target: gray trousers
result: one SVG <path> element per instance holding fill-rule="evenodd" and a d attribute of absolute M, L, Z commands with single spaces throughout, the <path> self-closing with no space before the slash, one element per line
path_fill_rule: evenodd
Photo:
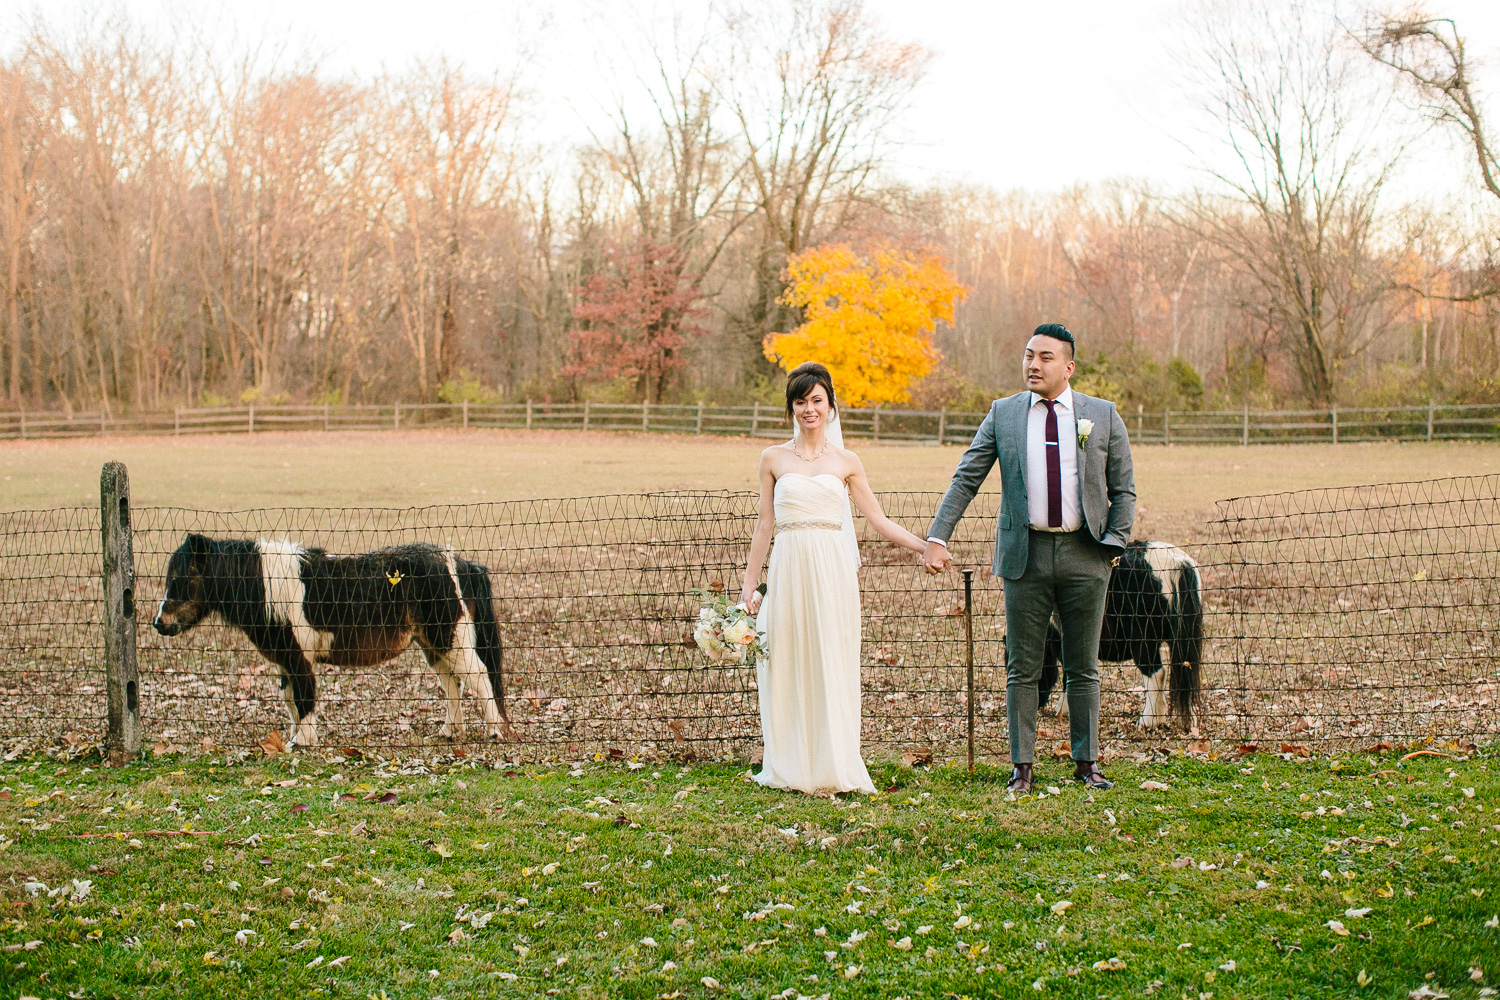
<path fill-rule="evenodd" d="M 1004 579 L 1007 671 L 1006 693 L 1011 763 L 1034 763 L 1039 680 L 1043 664 L 1046 635 L 1055 607 L 1060 619 L 1062 638 L 1062 662 L 1068 702 L 1072 756 L 1075 761 L 1097 761 L 1099 701 L 1098 652 L 1104 607 L 1111 566 L 1103 550 L 1081 531 L 1064 534 L 1030 531 L 1027 568 L 1019 579 Z"/>

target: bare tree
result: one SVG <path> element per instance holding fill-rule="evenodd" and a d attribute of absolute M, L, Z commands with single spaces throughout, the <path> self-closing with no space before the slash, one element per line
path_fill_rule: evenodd
<path fill-rule="evenodd" d="M 1381 149 L 1383 106 L 1349 57 L 1337 25 L 1293 3 L 1244 11 L 1244 18 L 1213 11 L 1203 20 L 1197 42 L 1203 58 L 1194 87 L 1221 130 L 1228 165 L 1206 165 L 1223 194 L 1197 193 L 1184 202 L 1179 216 L 1212 247 L 1242 270 L 1258 293 L 1243 305 L 1259 314 L 1297 365 L 1306 398 L 1321 404 L 1336 402 L 1342 366 L 1368 349 L 1384 328 L 1384 282 L 1376 246 L 1379 198 L 1400 152 Z"/>
<path fill-rule="evenodd" d="M 755 210 L 760 232 L 753 262 L 754 290 L 745 322 L 755 339 L 790 319 L 778 302 L 784 259 L 836 232 L 851 218 L 861 199 L 869 194 L 893 144 L 895 126 L 925 68 L 929 55 L 920 45 L 895 43 L 883 34 L 860 0 L 796 0 L 789 4 L 764 2 L 739 8 L 728 19 L 732 51 L 720 88 L 746 154 L 746 197 Z"/>

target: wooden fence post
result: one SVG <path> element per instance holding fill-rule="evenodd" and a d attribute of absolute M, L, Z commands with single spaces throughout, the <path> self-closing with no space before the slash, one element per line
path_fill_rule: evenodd
<path fill-rule="evenodd" d="M 751 429 L 751 437 L 757 436 L 758 428 L 760 404 L 757 400 L 753 406 L 753 411 Z"/>
<path fill-rule="evenodd" d="M 255 423 L 254 418 L 255 412 L 255 408 L 253 404 L 250 404 L 248 410 L 248 433 L 253 434 L 255 430 Z"/>
<path fill-rule="evenodd" d="M 134 576 L 128 472 L 122 463 L 111 461 L 104 464 L 101 475 L 101 530 L 104 609 L 103 618 L 107 713 L 106 755 L 111 765 L 118 766 L 139 754 L 141 738 L 136 646 L 136 617 L 133 592 Z"/>
<path fill-rule="evenodd" d="M 1163 421 L 1163 443 L 1170 446 L 1170 410 L 1164 410 Z"/>
<path fill-rule="evenodd" d="M 1430 443 L 1433 439 L 1434 433 L 1435 401 L 1430 398 L 1427 411 L 1426 434 L 1426 440 Z"/>
<path fill-rule="evenodd" d="M 529 397 L 526 401 L 526 428 L 528 431 L 532 429 L 532 422 L 533 408 L 532 401 Z"/>
<path fill-rule="evenodd" d="M 107 434 L 107 411 L 103 403 L 101 401 L 100 412 L 100 431 L 101 435 Z"/>
<path fill-rule="evenodd" d="M 180 417 L 181 407 L 174 407 L 174 436 L 180 435 Z"/>
<path fill-rule="evenodd" d="M 583 430 L 588 431 L 590 424 L 590 401 L 586 400 L 584 404 L 583 425 Z"/>
<path fill-rule="evenodd" d="M 704 403 L 701 399 L 697 405 L 696 430 L 696 434 L 701 436 L 703 432 Z"/>
<path fill-rule="evenodd" d="M 329 430 L 330 418 L 330 407 L 328 403 L 323 404 L 323 429 L 325 433 Z"/>
<path fill-rule="evenodd" d="M 944 443 L 946 424 L 946 407 L 942 407 L 940 411 L 938 427 L 937 441 L 940 446 Z"/>
<path fill-rule="evenodd" d="M 400 424 L 400 403 L 396 402 L 394 406 L 394 420 L 393 429 L 399 430 Z"/>
<path fill-rule="evenodd" d="M 1138 403 L 1137 416 L 1137 437 L 1139 438 L 1143 432 L 1143 403 Z"/>
<path fill-rule="evenodd" d="M 462 423 L 463 428 L 467 429 L 469 425 L 469 402 L 466 398 L 462 404 L 462 412 L 463 416 Z"/>
<path fill-rule="evenodd" d="M 1338 408 L 1336 404 L 1331 407 L 1331 424 L 1332 444 L 1339 444 L 1339 433 Z"/>
<path fill-rule="evenodd" d="M 1248 446 L 1249 438 L 1249 415 L 1248 404 L 1246 404 L 1243 411 L 1242 434 L 1242 446 Z"/>
<path fill-rule="evenodd" d="M 877 407 L 874 411 L 872 423 L 872 433 L 873 443 L 879 443 L 880 421 L 880 409 Z"/>
<path fill-rule="evenodd" d="M 642 405 L 642 431 L 645 432 L 649 431 L 649 401 L 643 398 Z"/>

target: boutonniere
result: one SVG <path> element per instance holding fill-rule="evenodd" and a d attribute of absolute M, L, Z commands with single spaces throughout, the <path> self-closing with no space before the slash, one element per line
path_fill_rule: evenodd
<path fill-rule="evenodd" d="M 1094 422 L 1086 418 L 1080 418 L 1076 422 L 1078 437 L 1078 444 L 1080 448 L 1084 447 L 1091 432 L 1094 426 Z"/>

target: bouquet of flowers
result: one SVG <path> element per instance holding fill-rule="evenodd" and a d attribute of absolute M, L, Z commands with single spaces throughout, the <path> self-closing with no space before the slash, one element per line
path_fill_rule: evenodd
<path fill-rule="evenodd" d="M 757 632 L 754 619 L 742 603 L 730 605 L 728 595 L 699 589 L 692 592 L 703 601 L 692 637 L 710 661 L 734 665 L 756 663 L 767 655 L 767 648 L 763 637 Z"/>

